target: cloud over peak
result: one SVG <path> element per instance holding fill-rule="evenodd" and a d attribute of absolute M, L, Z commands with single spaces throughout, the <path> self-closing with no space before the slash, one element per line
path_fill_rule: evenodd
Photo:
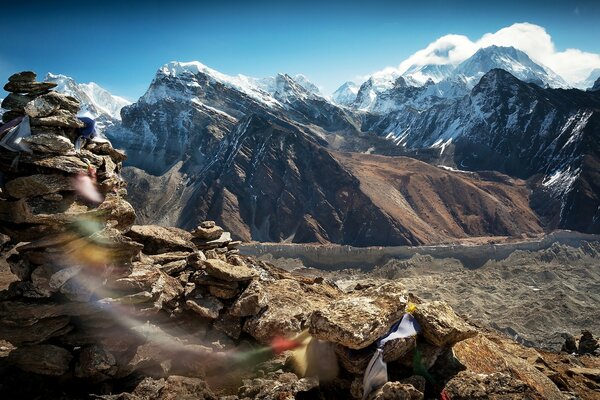
<path fill-rule="evenodd" d="M 529 23 L 516 23 L 492 33 L 487 33 L 477 40 L 473 41 L 465 35 L 451 34 L 440 37 L 425 48 L 418 51 L 405 60 L 396 68 L 386 68 L 387 73 L 394 70 L 398 73 L 404 73 L 411 65 L 445 64 L 456 65 L 470 57 L 479 49 L 494 45 L 499 46 L 514 47 L 526 53 L 535 61 L 549 68 L 560 75 L 571 84 L 575 86 L 587 78 L 591 71 L 600 67 L 600 54 L 591 53 L 576 49 L 557 50 L 549 33 L 541 26 Z M 377 75 L 384 71 L 378 71 Z"/>

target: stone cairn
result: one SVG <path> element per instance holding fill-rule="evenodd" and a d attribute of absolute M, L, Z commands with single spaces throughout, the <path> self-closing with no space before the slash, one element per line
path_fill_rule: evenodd
<path fill-rule="evenodd" d="M 422 328 L 422 335 L 387 342 L 383 350 L 390 381 L 370 395 L 370 399 L 424 398 L 426 392 L 437 397 L 444 386 L 451 399 L 468 398 L 469 389 L 482 387 L 518 396 L 538 393 L 540 388 L 503 373 L 482 379 L 476 362 L 469 363 L 469 355 L 482 348 L 481 342 L 462 348 L 462 360 L 455 344 L 482 336 L 442 302 L 423 303 L 395 282 L 363 284 L 346 293 L 328 281 L 291 273 L 254 258 L 239 255 L 239 242 L 210 220 L 190 232 L 178 228 L 134 225 L 135 211 L 124 198 L 126 191 L 119 173 L 125 155 L 105 142 L 89 142 L 75 151 L 77 100 L 52 91 L 53 84 L 35 82 L 35 73 L 25 72 L 11 76 L 5 89 L 12 92 L 2 104 L 10 110 L 3 117 L 6 122 L 24 114 L 31 118 L 32 135 L 24 140 L 32 153 L 22 153 L 15 168 L 15 153 L 0 147 L 0 165 L 3 176 L 0 199 L 0 224 L 6 260 L 17 280 L 0 293 L 0 339 L 11 343 L 10 354 L 0 360 L 0 395 L 75 398 L 92 393 L 103 399 L 223 398 L 234 399 L 288 399 L 300 393 L 318 398 L 363 398 L 363 376 L 378 340 L 403 316 L 409 300 L 417 305 L 413 314 Z M 272 340 L 277 336 L 288 337 L 308 331 L 305 364 L 289 352 L 275 352 Z M 248 354 L 259 355 L 260 371 L 248 370 Z M 474 369 L 456 375 L 461 362 Z M 418 372 L 412 361 L 418 356 L 422 370 Z M 427 374 L 435 374 L 435 382 L 425 383 Z M 90 184 L 100 196 L 88 195 Z M 71 397 L 64 394 L 65 388 L 72 388 Z"/>

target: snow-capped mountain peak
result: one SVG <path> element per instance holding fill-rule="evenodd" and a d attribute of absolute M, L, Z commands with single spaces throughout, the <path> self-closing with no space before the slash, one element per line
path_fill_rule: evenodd
<path fill-rule="evenodd" d="M 524 52 L 513 47 L 494 46 L 491 46 L 479 49 L 475 54 L 457 66 L 454 72 L 454 76 L 463 76 L 471 86 L 475 85 L 483 75 L 493 69 L 502 69 L 509 72 L 521 80 L 526 82 L 535 83 L 543 87 L 560 87 L 564 88 L 569 87 L 565 80 L 549 69 L 535 62 Z"/>
<path fill-rule="evenodd" d="M 401 75 L 404 77 L 411 83 L 415 82 L 418 87 L 426 84 L 430 81 L 437 83 L 450 76 L 454 70 L 454 66 L 450 64 L 429 64 L 425 65 L 412 65 Z"/>
<path fill-rule="evenodd" d="M 55 89 L 58 92 L 72 96 L 80 102 L 81 106 L 81 111 L 89 113 L 97 121 L 98 126 L 101 130 L 106 127 L 112 125 L 116 122 L 121 120 L 120 111 L 124 106 L 131 104 L 130 102 L 123 98 L 112 94 L 94 82 L 86 83 L 77 83 L 73 78 L 63 75 L 59 75 L 48 73 L 43 81 L 58 83 Z"/>
<path fill-rule="evenodd" d="M 360 87 L 354 82 L 348 81 L 341 85 L 332 95 L 332 100 L 337 104 L 345 106 L 349 106 L 355 101 Z"/>
<path fill-rule="evenodd" d="M 301 74 L 297 74 L 293 76 L 293 80 L 298 84 L 308 91 L 312 93 L 317 95 L 322 96 L 322 94 L 318 86 L 316 85 L 308 79 L 305 75 Z"/>

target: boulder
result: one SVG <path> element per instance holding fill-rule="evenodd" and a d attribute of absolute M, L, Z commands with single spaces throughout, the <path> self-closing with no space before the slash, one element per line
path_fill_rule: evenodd
<path fill-rule="evenodd" d="M 26 346 L 20 347 L 12 351 L 9 355 L 8 360 L 9 364 L 14 365 L 24 371 L 30 372 L 42 375 L 60 376 L 64 374 L 69 370 L 72 357 L 71 353 L 65 349 L 54 345 L 40 344 L 41 345 Z"/>
<path fill-rule="evenodd" d="M 193 252 L 197 249 L 190 240 L 191 236 L 189 232 L 176 228 L 167 228 L 155 225 L 133 225 L 130 230 L 126 235 L 145 246 L 143 250 L 146 254 L 158 254 L 179 251 Z"/>
<path fill-rule="evenodd" d="M 235 266 L 220 260 L 213 259 L 209 259 L 201 262 L 205 270 L 208 275 L 218 279 L 231 282 L 248 281 L 258 276 L 258 273 L 254 269 L 242 266 Z"/>
<path fill-rule="evenodd" d="M 578 344 L 578 350 L 577 348 L 579 354 L 593 354 L 599 347 L 598 341 L 594 338 L 591 332 L 587 330 L 583 330 L 582 334 Z"/>
<path fill-rule="evenodd" d="M 11 196 L 19 199 L 24 198 L 44 195 L 54 193 L 61 191 L 66 191 L 73 190 L 72 179 L 69 177 L 63 175 L 53 174 L 38 174 L 19 177 L 7 182 L 5 186 L 7 193 Z"/>
<path fill-rule="evenodd" d="M 423 335 L 427 341 L 439 347 L 448 346 L 468 338 L 475 336 L 477 333 L 474 327 L 467 323 L 455 313 L 447 303 L 439 301 L 434 302 L 419 304 L 413 314 L 421 326 Z"/>
<path fill-rule="evenodd" d="M 402 285 L 392 282 L 383 285 L 352 293 L 332 303 L 328 307 L 315 311 L 312 315 L 309 327 L 311 334 L 317 338 L 337 343 L 352 349 L 359 349 L 367 347 L 389 331 L 392 325 L 402 318 L 407 301 L 407 293 Z"/>

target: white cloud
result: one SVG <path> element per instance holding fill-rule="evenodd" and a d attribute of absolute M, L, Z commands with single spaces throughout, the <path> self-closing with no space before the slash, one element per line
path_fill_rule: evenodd
<path fill-rule="evenodd" d="M 505 46 L 512 46 L 527 53 L 533 60 L 551 69 L 560 75 L 572 85 L 576 85 L 588 77 L 593 68 L 600 68 L 600 54 L 586 52 L 576 49 L 557 50 L 550 36 L 543 27 L 528 23 L 516 23 L 508 27 L 503 28 L 494 33 L 487 33 L 477 40 L 473 41 L 466 36 L 453 34 L 446 35 L 429 44 L 426 48 L 418 51 L 402 62 L 397 68 L 389 67 L 384 70 L 388 72 L 393 70 L 399 73 L 405 72 L 411 65 L 440 64 L 449 64 L 456 65 L 474 54 L 478 49 L 492 45 Z M 383 74 L 382 70 L 375 74 Z"/>

